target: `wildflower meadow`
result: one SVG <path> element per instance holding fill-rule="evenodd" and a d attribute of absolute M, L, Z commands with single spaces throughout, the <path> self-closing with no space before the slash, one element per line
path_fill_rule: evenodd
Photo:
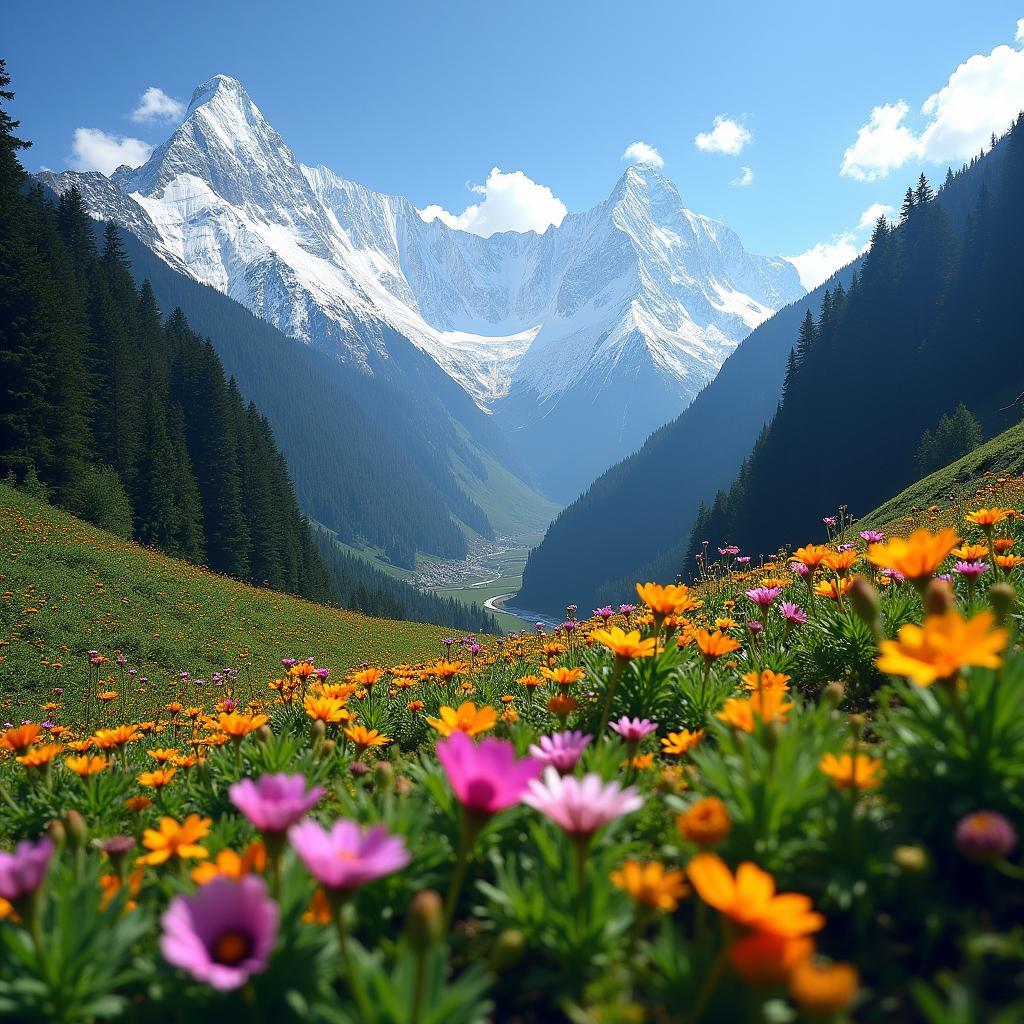
<path fill-rule="evenodd" d="M 80 686 L 39 691 L 0 732 L 0 1016 L 45 1021 L 238 1019 L 435 1024 L 482 1021 L 925 1021 L 937 1024 L 1021 1020 L 1024 774 L 1024 658 L 1018 650 L 1021 517 L 1012 508 L 974 508 L 954 526 L 892 534 L 827 522 L 828 539 L 755 563 L 734 547 L 708 548 L 697 585 L 640 583 L 631 601 L 504 638 L 444 636 L 434 658 L 417 663 L 333 667 L 288 651 L 273 677 L 254 681 L 230 666 L 201 680 L 182 667 L 129 697 L 132 652 L 91 650 L 80 657 Z"/>

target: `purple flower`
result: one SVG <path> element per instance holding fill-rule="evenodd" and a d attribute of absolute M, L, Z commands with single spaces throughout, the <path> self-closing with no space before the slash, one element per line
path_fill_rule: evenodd
<path fill-rule="evenodd" d="M 852 542 L 846 542 L 838 546 L 838 551 L 842 553 L 856 548 L 856 544 Z"/>
<path fill-rule="evenodd" d="M 954 566 L 955 571 L 961 575 L 973 581 L 985 572 L 989 570 L 990 566 L 986 563 L 982 562 L 973 562 L 957 561 Z"/>
<path fill-rule="evenodd" d="M 293 658 L 285 658 L 281 660 L 282 666 L 286 668 L 291 668 L 297 664 L 297 660 Z"/>
<path fill-rule="evenodd" d="M 940 574 L 936 574 L 934 578 L 937 580 L 948 583 L 953 583 L 953 578 L 952 574 L 948 573 L 942 573 Z"/>
<path fill-rule="evenodd" d="M 790 570 L 800 577 L 805 579 L 810 575 L 811 571 L 809 567 L 799 562 L 790 562 Z"/>
<path fill-rule="evenodd" d="M 883 568 L 880 572 L 881 575 L 894 581 L 901 583 L 906 581 L 906 576 L 902 573 L 896 570 L 888 568 Z"/>
<path fill-rule="evenodd" d="M 1005 857 L 1015 846 L 1017 839 L 1016 833 L 1010 821 L 1000 813 L 991 811 L 979 811 L 967 815 L 960 819 L 955 829 L 955 842 L 961 853 L 973 860 L 981 862 L 989 862 L 998 861 Z"/>
<path fill-rule="evenodd" d="M 605 623 L 613 616 L 614 612 L 610 605 L 607 605 L 593 610 L 593 615 L 601 618 Z"/>
<path fill-rule="evenodd" d="M 567 620 L 562 622 L 559 628 L 564 630 L 567 634 L 573 632 L 579 628 L 580 624 L 578 620 Z"/>
<path fill-rule="evenodd" d="M 355 821 L 340 819 L 329 830 L 310 819 L 292 827 L 288 834 L 292 846 L 311 874 L 322 887 L 336 893 L 345 893 L 405 867 L 410 858 L 403 839 L 390 834 L 384 824 L 362 829 Z"/>
<path fill-rule="evenodd" d="M 884 541 L 885 534 L 880 531 L 876 530 L 862 530 L 859 535 L 862 540 L 869 544 L 880 543 Z"/>
<path fill-rule="evenodd" d="M 232 785 L 229 789 L 230 800 L 261 833 L 282 834 L 299 821 L 324 794 L 324 787 L 317 786 L 307 791 L 305 777 L 300 774 L 291 775 L 280 773 L 261 776 L 258 780 L 244 779 Z"/>
<path fill-rule="evenodd" d="M 833 516 L 827 516 L 822 519 L 822 523 L 828 527 L 834 527 L 837 522 L 837 517 Z"/>
<path fill-rule="evenodd" d="M 553 765 L 544 769 L 543 780 L 534 779 L 522 801 L 553 821 L 573 837 L 588 838 L 602 826 L 642 807 L 643 799 L 633 786 L 622 788 L 616 780 L 605 784 L 599 775 L 591 773 L 579 779 L 574 776 L 561 776 Z"/>
<path fill-rule="evenodd" d="M 740 549 L 734 545 L 727 545 L 727 546 L 718 548 L 718 553 L 723 556 L 735 556 L 739 554 Z"/>
<path fill-rule="evenodd" d="M 27 840 L 20 841 L 12 852 L 0 851 L 0 897 L 10 902 L 14 903 L 35 892 L 43 882 L 54 849 L 52 841 L 46 836 L 34 843 Z"/>
<path fill-rule="evenodd" d="M 763 623 L 758 620 L 752 619 L 747 621 L 746 625 L 751 634 L 756 635 L 760 633 L 763 629 Z"/>
<path fill-rule="evenodd" d="M 658 724 L 648 719 L 632 718 L 624 716 L 617 721 L 610 724 L 610 728 L 617 733 L 629 744 L 634 745 L 638 744 L 649 735 L 657 730 Z"/>
<path fill-rule="evenodd" d="M 736 563 L 744 565 L 748 564 L 752 561 L 751 556 L 737 556 L 735 559 Z"/>
<path fill-rule="evenodd" d="M 788 624 L 792 626 L 797 625 L 804 625 L 807 621 L 807 613 L 797 604 L 793 602 L 785 601 L 779 605 L 779 611 Z"/>
<path fill-rule="evenodd" d="M 631 615 L 635 608 L 634 604 L 627 603 L 619 604 L 619 613 L 627 616 Z"/>
<path fill-rule="evenodd" d="M 746 597 L 762 608 L 769 608 L 782 593 L 782 588 L 778 586 L 772 587 L 759 587 L 746 591 Z"/>
<path fill-rule="evenodd" d="M 480 815 L 493 815 L 518 802 L 528 783 L 539 775 L 542 764 L 532 758 L 517 759 L 514 746 L 511 742 L 492 738 L 485 739 L 478 746 L 464 733 L 456 732 L 437 744 L 437 756 L 459 801 L 467 810 Z"/>
<path fill-rule="evenodd" d="M 581 756 L 583 751 L 591 741 L 592 737 L 580 731 L 563 731 L 552 735 L 540 737 L 537 744 L 532 744 L 529 748 L 530 755 L 544 765 L 552 765 L 561 775 L 573 771 Z"/>
<path fill-rule="evenodd" d="M 172 899 L 161 920 L 163 931 L 160 943 L 162 954 L 168 962 L 186 971 L 195 979 L 221 991 L 233 990 L 244 984 L 251 975 L 264 972 L 277 939 L 279 913 L 276 903 L 267 896 L 264 881 L 255 875 L 248 875 L 237 881 L 224 876 L 215 878 L 192 895 L 179 895 Z"/>

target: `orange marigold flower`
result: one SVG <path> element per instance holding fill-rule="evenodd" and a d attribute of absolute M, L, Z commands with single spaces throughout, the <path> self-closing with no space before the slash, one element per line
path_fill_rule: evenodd
<path fill-rule="evenodd" d="M 837 756 L 827 752 L 819 763 L 819 769 L 832 780 L 834 787 L 841 789 L 865 789 L 874 788 L 881 784 L 882 761 L 861 753 L 854 758 L 848 752 Z"/>
<path fill-rule="evenodd" d="M 989 552 L 988 546 L 979 544 L 964 544 L 953 549 L 951 553 L 957 560 L 967 561 L 979 561 L 988 556 Z M 998 551 L 1000 542 L 996 541 L 996 546 Z"/>
<path fill-rule="evenodd" d="M 636 591 L 639 597 L 657 618 L 662 618 L 667 615 L 678 615 L 699 607 L 702 603 L 692 597 L 688 587 L 682 584 L 672 584 L 664 586 L 652 582 L 636 584 Z"/>
<path fill-rule="evenodd" d="M 497 714 L 493 707 L 486 705 L 478 709 L 473 702 L 466 701 L 456 709 L 443 705 L 439 710 L 440 718 L 426 718 L 427 723 L 444 736 L 448 736 L 455 732 L 461 732 L 473 737 L 494 728 L 497 721 Z"/>
<path fill-rule="evenodd" d="M 662 753 L 671 756 L 681 756 L 700 743 L 704 736 L 704 730 L 691 731 L 683 729 L 677 732 L 669 732 L 666 737 L 661 738 Z"/>
<path fill-rule="evenodd" d="M 425 706 L 423 701 L 418 699 L 407 702 L 407 709 L 415 713 L 423 711 Z"/>
<path fill-rule="evenodd" d="M 64 750 L 63 745 L 50 743 L 35 746 L 28 749 L 25 754 L 19 756 L 15 759 L 27 768 L 38 768 L 45 767 L 59 754 Z"/>
<path fill-rule="evenodd" d="M 575 698 L 565 693 L 560 693 L 552 697 L 548 702 L 548 708 L 549 712 L 562 718 L 567 716 L 578 708 L 578 703 Z"/>
<path fill-rule="evenodd" d="M 811 544 L 797 549 L 792 556 L 792 560 L 796 561 L 813 570 L 819 566 L 831 552 L 829 548 L 824 545 L 815 545 Z"/>
<path fill-rule="evenodd" d="M 579 682 L 585 675 L 583 668 L 560 666 L 555 668 L 540 667 L 540 672 L 545 678 L 556 683 L 561 686 L 568 686 Z"/>
<path fill-rule="evenodd" d="M 141 773 L 136 777 L 139 784 L 149 788 L 160 789 L 171 783 L 177 771 L 175 767 L 161 768 Z"/>
<path fill-rule="evenodd" d="M 717 717 L 732 727 L 748 733 L 754 733 L 757 718 L 765 724 L 775 721 L 786 723 L 788 711 L 795 705 L 785 702 L 785 691 L 777 690 L 753 692 L 748 699 L 731 698 L 725 701 L 722 711 L 717 713 Z"/>
<path fill-rule="evenodd" d="M 846 575 L 852 567 L 861 557 L 859 552 L 852 548 L 844 551 L 829 551 L 822 560 L 823 564 L 841 576 Z"/>
<path fill-rule="evenodd" d="M 210 855 L 205 847 L 198 845 L 198 841 L 208 835 L 212 822 L 210 818 L 203 818 L 196 814 L 191 814 L 181 823 L 170 817 L 162 817 L 158 829 L 146 829 L 143 834 L 142 845 L 151 852 L 138 858 L 137 863 L 153 866 L 163 864 L 172 857 L 183 859 L 204 859 Z"/>
<path fill-rule="evenodd" d="M 440 679 L 449 680 L 455 676 L 464 673 L 469 667 L 467 663 L 455 660 L 439 659 L 429 670 L 430 674 Z"/>
<path fill-rule="evenodd" d="M 614 885 L 628 893 L 635 901 L 653 909 L 670 912 L 676 910 L 679 900 L 688 892 L 684 873 L 679 870 L 667 870 L 664 864 L 658 861 L 642 863 L 629 858 L 621 868 L 612 872 L 610 878 Z"/>
<path fill-rule="evenodd" d="M 309 661 L 301 661 L 293 665 L 288 669 L 288 673 L 293 677 L 299 679 L 306 679 L 313 675 L 316 670 L 315 665 Z"/>
<path fill-rule="evenodd" d="M 754 691 L 779 690 L 784 692 L 790 689 L 789 684 L 791 677 L 787 674 L 764 668 L 760 673 L 756 672 L 747 673 L 743 678 L 744 688 Z"/>
<path fill-rule="evenodd" d="M 247 715 L 236 712 L 218 714 L 217 718 L 211 722 L 210 728 L 216 729 L 235 740 L 240 740 L 253 731 L 268 723 L 269 717 L 264 714 Z"/>
<path fill-rule="evenodd" d="M 353 714 L 345 708 L 342 702 L 335 698 L 318 697 L 311 694 L 304 699 L 303 705 L 305 712 L 311 719 L 331 724 L 350 721 L 354 718 Z"/>
<path fill-rule="evenodd" d="M 156 748 L 147 752 L 148 756 L 152 757 L 159 763 L 163 763 L 172 761 L 178 756 L 179 752 L 176 748 Z"/>
<path fill-rule="evenodd" d="M 374 667 L 370 667 L 352 674 L 350 677 L 351 682 L 359 686 L 371 689 L 382 678 L 385 673 L 382 669 Z"/>
<path fill-rule="evenodd" d="M 120 748 L 141 738 L 136 725 L 122 725 L 112 728 L 98 729 L 93 738 L 94 744 L 101 749 L 106 750 Z"/>
<path fill-rule="evenodd" d="M 1007 571 L 1011 571 L 1019 567 L 1024 564 L 1024 556 L 1012 554 L 1001 554 L 996 556 L 995 560 L 999 567 Z"/>
<path fill-rule="evenodd" d="M 96 774 L 106 769 L 109 763 L 105 757 L 99 756 L 78 755 L 66 758 L 65 763 L 68 769 L 83 778 Z"/>
<path fill-rule="evenodd" d="M 994 540 L 993 544 L 995 549 L 999 553 L 1004 553 L 1010 550 L 1014 546 L 1015 542 L 1012 538 L 999 538 Z"/>
<path fill-rule="evenodd" d="M 1002 664 L 1001 653 L 1006 646 L 1008 633 L 1004 628 L 996 627 L 993 613 L 987 609 L 967 620 L 954 608 L 942 614 L 926 616 L 923 626 L 907 624 L 900 628 L 898 639 L 883 641 L 880 645 L 881 654 L 875 663 L 880 671 L 909 678 L 922 687 L 937 681 L 952 678 L 963 667 L 971 666 L 997 668 Z"/>
<path fill-rule="evenodd" d="M 114 690 L 107 690 L 99 693 L 97 696 L 100 701 L 106 703 L 112 702 L 118 699 L 118 692 Z"/>
<path fill-rule="evenodd" d="M 846 963 L 820 964 L 808 959 L 801 962 L 794 970 L 789 979 L 789 993 L 801 1008 L 812 1014 L 828 1015 L 836 1013 L 846 1008 L 853 1002 L 859 987 L 859 977 L 855 966 Z"/>
<path fill-rule="evenodd" d="M 641 639 L 640 630 L 633 630 L 627 633 L 619 627 L 615 626 L 608 629 L 602 629 L 594 630 L 591 635 L 594 640 L 607 648 L 618 658 L 625 660 L 647 657 L 656 654 L 657 639 L 653 637 Z"/>
<path fill-rule="evenodd" d="M 41 725 L 34 723 L 28 723 L 8 729 L 0 737 L 0 748 L 13 753 L 19 753 L 35 742 L 42 732 Z"/>
<path fill-rule="evenodd" d="M 1014 510 L 994 507 L 992 508 L 980 508 L 975 511 L 966 514 L 965 519 L 972 523 L 988 530 L 1009 518 Z"/>
<path fill-rule="evenodd" d="M 144 796 L 134 796 L 126 799 L 124 802 L 128 810 L 134 813 L 139 813 L 152 805 L 153 801 L 151 798 Z"/>
<path fill-rule="evenodd" d="M 824 917 L 813 910 L 813 904 L 808 896 L 795 893 L 777 893 L 774 878 L 752 862 L 742 862 L 734 875 L 716 853 L 702 852 L 691 859 L 687 870 L 691 883 L 703 900 L 743 928 L 794 938 L 811 934 L 822 929 L 825 923 Z"/>
<path fill-rule="evenodd" d="M 226 877 L 236 881 L 251 873 L 262 873 L 266 866 L 266 849 L 261 842 L 256 841 L 250 844 L 241 855 L 230 849 L 226 848 L 218 852 L 214 859 L 205 861 L 194 868 L 190 874 L 196 884 L 202 886 L 218 877 Z"/>
<path fill-rule="evenodd" d="M 677 829 L 683 838 L 701 847 L 709 847 L 715 845 L 725 839 L 731 829 L 731 818 L 725 805 L 718 797 L 710 796 L 696 802 L 686 811 L 678 816 L 676 821 Z"/>
<path fill-rule="evenodd" d="M 817 596 L 837 601 L 842 596 L 848 593 L 852 585 L 852 581 L 849 577 L 826 580 L 821 580 L 816 583 L 814 588 L 814 592 Z"/>
<path fill-rule="evenodd" d="M 737 650 L 742 646 L 736 639 L 720 631 L 710 632 L 705 629 L 699 629 L 696 634 L 695 638 L 697 645 L 706 660 L 712 661 Z"/>
<path fill-rule="evenodd" d="M 368 748 L 382 746 L 391 742 L 391 738 L 384 735 L 377 729 L 368 729 L 362 725 L 355 725 L 344 730 L 344 736 L 353 743 L 359 753 Z"/>
<path fill-rule="evenodd" d="M 934 534 L 924 528 L 914 531 L 908 539 L 896 538 L 884 543 L 873 544 L 868 548 L 867 559 L 880 568 L 887 568 L 900 573 L 910 581 L 920 581 L 930 577 L 960 541 L 954 529 L 944 529 Z"/>
<path fill-rule="evenodd" d="M 767 931 L 754 931 L 731 943 L 728 950 L 728 961 L 738 975 L 751 985 L 772 988 L 784 984 L 796 968 L 812 956 L 815 949 L 814 941 L 806 936 L 794 937 L 781 936 Z"/>

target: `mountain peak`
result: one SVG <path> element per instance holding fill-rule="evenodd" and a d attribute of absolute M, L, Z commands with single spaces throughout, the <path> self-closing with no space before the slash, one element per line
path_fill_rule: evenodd
<path fill-rule="evenodd" d="M 237 105 L 253 105 L 250 97 L 241 82 L 231 76 L 217 74 L 200 84 L 194 89 L 187 112 L 186 117 L 190 115 L 197 109 L 215 100 L 225 101 Z"/>

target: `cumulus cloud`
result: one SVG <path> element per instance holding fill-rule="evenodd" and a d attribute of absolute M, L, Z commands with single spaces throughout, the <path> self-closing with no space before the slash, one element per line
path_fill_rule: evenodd
<path fill-rule="evenodd" d="M 928 163 L 961 162 L 971 157 L 987 144 L 993 133 L 1002 134 L 1024 107 L 1024 51 L 1000 44 L 989 55 L 974 54 L 952 71 L 945 85 L 926 99 L 919 110 L 925 122 L 919 131 L 906 122 L 911 110 L 909 102 L 902 99 L 875 107 L 859 130 L 855 141 L 844 153 L 839 173 L 858 181 L 877 181 L 913 159 Z M 1022 18 L 1017 27 L 1017 40 L 1022 41 Z"/>
<path fill-rule="evenodd" d="M 138 104 L 129 116 L 132 121 L 145 124 L 162 122 L 167 123 L 179 120 L 184 112 L 184 106 L 180 101 L 169 96 L 161 89 L 155 86 L 150 86 L 140 97 Z"/>
<path fill-rule="evenodd" d="M 1022 18 L 1017 21 L 1016 27 L 1015 40 L 1018 43 L 1024 44 L 1024 18 Z"/>
<path fill-rule="evenodd" d="M 863 230 L 867 228 L 872 228 L 880 216 L 885 216 L 890 217 L 895 211 L 891 205 L 875 202 L 865 209 L 860 218 L 858 224 L 858 229 Z"/>
<path fill-rule="evenodd" d="M 74 169 L 82 171 L 96 170 L 108 175 L 121 165 L 126 164 L 132 167 L 138 167 L 147 160 L 153 148 L 150 144 L 136 138 L 114 135 L 95 128 L 82 128 L 75 129 L 72 145 L 72 165 Z"/>
<path fill-rule="evenodd" d="M 752 170 L 749 166 L 742 166 L 740 170 L 740 174 L 729 183 L 734 187 L 746 187 L 752 185 L 754 178 L 754 174 Z"/>
<path fill-rule="evenodd" d="M 752 133 L 736 120 L 725 114 L 719 114 L 714 119 L 712 131 L 698 133 L 695 138 L 696 147 L 704 152 L 721 153 L 731 155 L 738 155 L 748 143 L 752 142 Z"/>
<path fill-rule="evenodd" d="M 453 214 L 437 204 L 432 204 L 417 212 L 427 222 L 439 219 L 450 227 L 467 231 L 486 237 L 501 231 L 545 231 L 549 225 L 560 225 L 568 210 L 548 187 L 535 182 L 521 171 L 505 172 L 494 166 L 483 185 L 469 185 L 471 191 L 483 197 L 481 201 L 470 205 L 460 214 Z"/>
<path fill-rule="evenodd" d="M 797 256 L 784 257 L 796 266 L 802 284 L 809 291 L 814 289 L 841 267 L 852 261 L 863 250 L 863 246 L 858 247 L 856 235 L 851 231 L 835 236 L 828 242 L 821 242 Z"/>
<path fill-rule="evenodd" d="M 638 163 L 649 163 L 659 168 L 664 167 L 664 161 L 657 149 L 643 141 L 635 141 L 628 146 L 622 155 L 622 159 Z"/>

